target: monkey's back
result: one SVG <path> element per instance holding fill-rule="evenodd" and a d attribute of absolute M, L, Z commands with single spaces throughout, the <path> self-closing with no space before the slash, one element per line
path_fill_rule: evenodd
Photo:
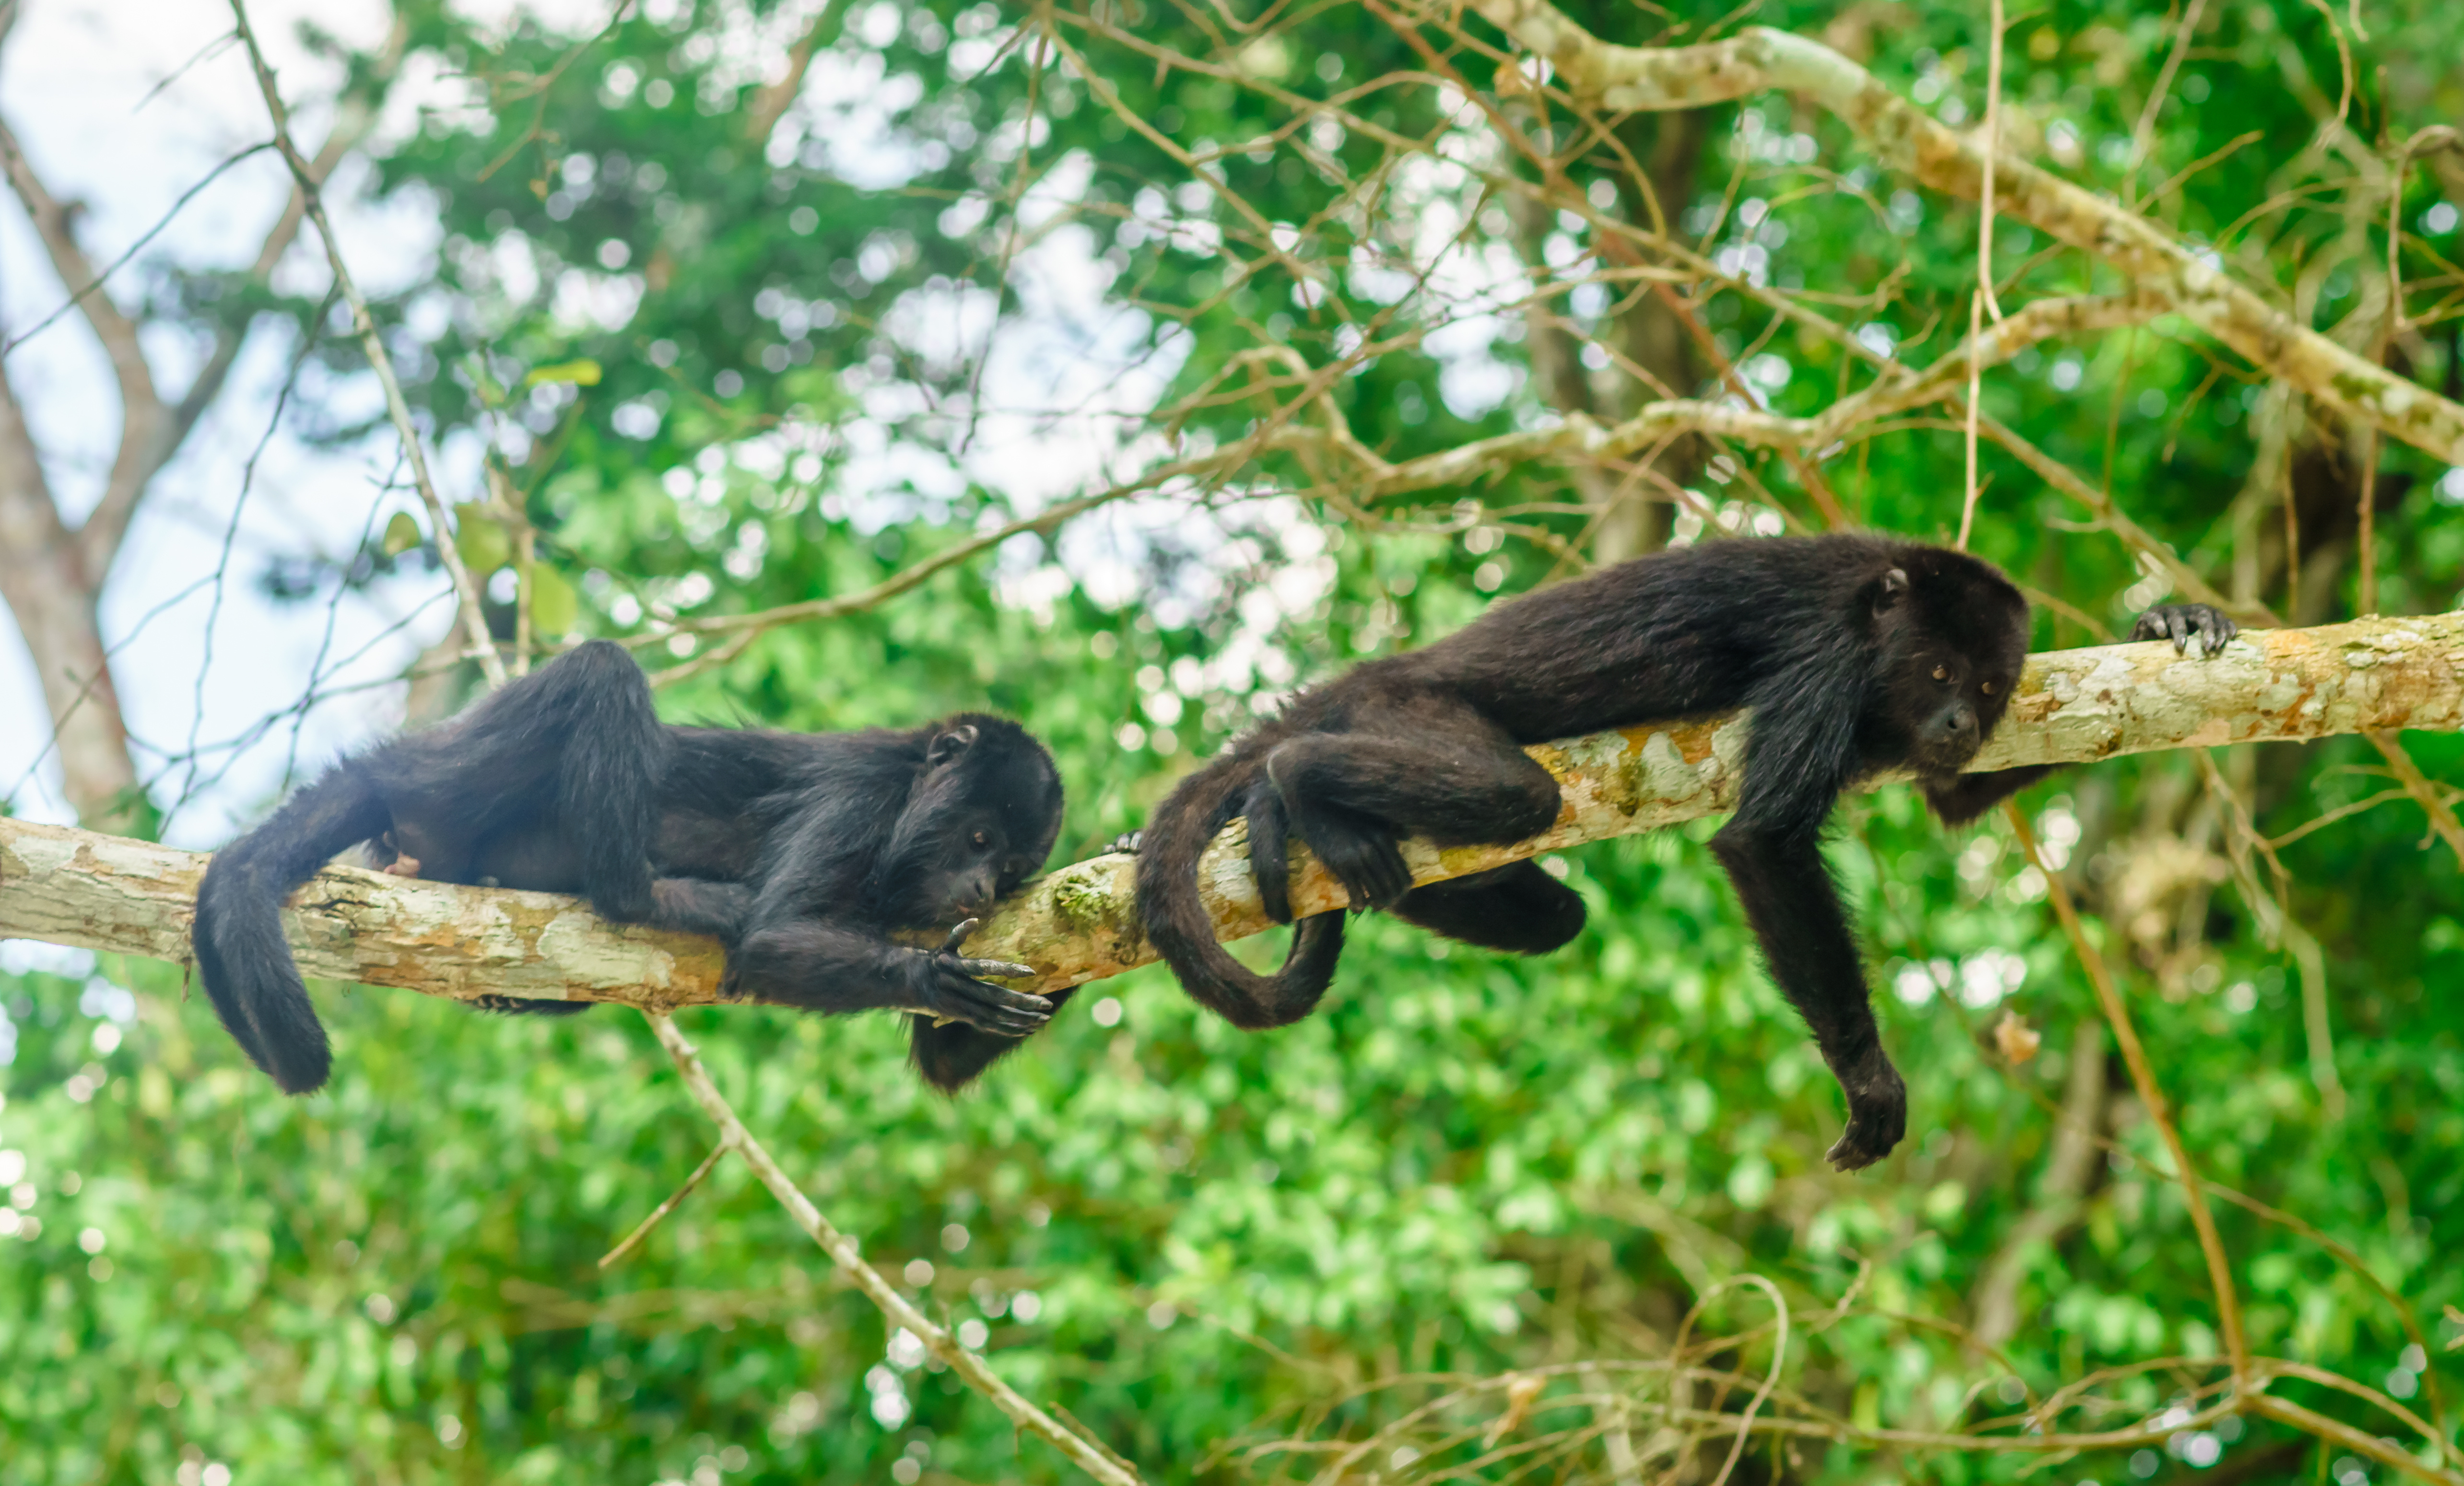
<path fill-rule="evenodd" d="M 1862 588 L 1903 559 L 1912 545 L 1856 533 L 1815 536 L 1727 539 L 1644 556 L 1496 605 L 1464 629 L 1416 652 L 1362 667 L 1351 675 L 1386 668 L 1375 685 L 1439 689 L 1459 696 L 1525 742 L 1723 710 L 1742 704 L 1755 684 L 1809 642 L 1835 643 Z"/>

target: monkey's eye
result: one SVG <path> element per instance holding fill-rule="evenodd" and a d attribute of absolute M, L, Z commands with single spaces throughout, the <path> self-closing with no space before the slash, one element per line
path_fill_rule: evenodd
<path fill-rule="evenodd" d="M 1938 683 L 1947 683 L 1950 679 L 1950 672 L 1947 666 L 1938 665 L 1932 671 L 1932 679 Z"/>
<path fill-rule="evenodd" d="M 977 831 L 972 838 L 972 843 L 980 850 L 990 846 L 990 839 L 988 833 L 981 831 Z"/>
<path fill-rule="evenodd" d="M 1997 683 L 1990 680 L 1981 683 L 1980 690 L 1984 695 L 1994 695 L 1998 688 Z"/>

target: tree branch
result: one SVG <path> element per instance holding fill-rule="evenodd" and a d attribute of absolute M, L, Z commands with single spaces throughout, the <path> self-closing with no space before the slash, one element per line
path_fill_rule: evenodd
<path fill-rule="evenodd" d="M 1971 200 L 1981 195 L 1986 144 L 1933 120 L 1841 54 L 1816 41 L 1760 26 L 1725 40 L 1692 47 L 1643 49 L 1604 43 L 1543 0 L 1474 0 L 1481 15 L 1551 64 L 1561 84 L 1582 101 L 1617 112 L 1696 108 L 1774 89 L 1810 96 L 1855 131 L 1881 161 L 1933 188 Z M 2186 317 L 2242 355 L 2327 404 L 2452 464 L 2464 464 L 2464 408 L 2379 366 L 2308 328 L 2229 277 L 2212 255 L 2204 257 L 2143 217 L 2005 151 L 1995 156 L 1995 209 L 2114 265 L 2142 288 L 2165 295 Z"/>
<path fill-rule="evenodd" d="M 756 146 L 765 145 L 778 123 L 798 97 L 815 53 L 828 35 L 837 32 L 847 0 L 828 0 L 788 53 L 783 76 L 759 89 L 748 109 L 744 131 L 746 139 Z"/>
<path fill-rule="evenodd" d="M 2214 658 L 2181 657 L 2160 643 L 2085 648 L 2033 656 L 2004 724 L 1974 764 L 1979 771 L 2043 763 L 2084 763 L 2144 752 L 2420 728 L 2452 732 L 2464 724 L 2464 613 L 2246 633 Z M 656 1012 L 715 1001 L 723 959 L 714 940 L 600 923 L 578 899 L 428 883 L 331 866 L 295 897 L 284 917 L 306 973 L 467 1000 L 483 995 L 620 1002 Z M 1565 789 L 1565 809 L 1551 831 L 1513 845 L 1438 848 L 1414 841 L 1403 845 L 1418 883 L 1468 875 L 1537 854 L 1669 825 L 1729 808 L 1745 736 L 1741 713 L 1698 722 L 1661 724 L 1532 747 Z M 144 842 L 13 819 L 0 819 L 0 934 L 184 962 L 202 855 Z M 995 915 L 970 941 L 971 953 L 1035 965 L 1035 990 L 1055 990 L 1118 974 L 1154 959 L 1135 916 L 1132 858 L 1108 854 L 1052 872 Z M 1200 863 L 1200 892 L 1222 938 L 1245 937 L 1269 928 L 1247 868 L 1244 828 L 1236 823 L 1211 846 Z M 1295 844 L 1292 902 L 1305 915 L 1342 907 L 1341 889 Z"/>

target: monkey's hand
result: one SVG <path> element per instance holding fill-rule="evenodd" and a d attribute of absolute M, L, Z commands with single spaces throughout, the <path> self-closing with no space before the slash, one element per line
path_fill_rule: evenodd
<path fill-rule="evenodd" d="M 2190 603 L 2157 606 L 2139 615 L 2130 637 L 2135 642 L 2169 640 L 2177 653 L 2185 653 L 2191 639 L 2199 640 L 2203 656 L 2211 656 L 2223 648 L 2238 632 L 2234 621 L 2220 611 L 2207 604 Z"/>
<path fill-rule="evenodd" d="M 1137 854 L 1142 846 L 1143 829 L 1133 829 L 1115 838 L 1105 850 L 1109 853 Z"/>
<path fill-rule="evenodd" d="M 1826 1159 L 1842 1172 L 1861 1169 L 1887 1155 L 1903 1138 L 1906 1122 L 1906 1091 L 1902 1079 L 1879 1046 L 1837 1073 L 1849 1104 L 1849 1123 L 1843 1135 L 1826 1154 Z"/>
<path fill-rule="evenodd" d="M 986 1032 L 1008 1037 L 1023 1037 L 1040 1029 L 1050 1017 L 1054 1004 L 1047 998 L 988 983 L 983 977 L 1018 978 L 1034 975 L 1034 967 L 1011 962 L 963 957 L 957 950 L 980 922 L 972 918 L 957 925 L 940 950 L 919 954 L 915 989 L 919 1004 L 906 1009 L 934 1017 L 937 1025 L 960 1020 Z"/>

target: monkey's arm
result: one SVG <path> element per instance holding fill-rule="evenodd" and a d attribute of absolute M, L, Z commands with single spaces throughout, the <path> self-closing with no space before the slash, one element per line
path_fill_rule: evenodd
<path fill-rule="evenodd" d="M 1906 1119 L 1905 1086 L 1881 1047 L 1856 941 L 1815 836 L 1784 837 L 1743 830 L 1732 820 L 1710 843 L 1730 877 L 1759 940 L 1771 975 L 1812 1030 L 1817 1047 L 1846 1095 L 1850 1118 L 1846 1130 L 1826 1157 L 1841 1170 L 1860 1169 L 1886 1155 L 1903 1136 Z"/>
<path fill-rule="evenodd" d="M 1973 821 L 2001 801 L 2056 771 L 2056 765 L 2034 765 L 1989 773 L 1958 776 L 1948 779 L 1923 779 L 1920 786 L 1930 808 L 1945 825 L 1956 827 Z"/>
<path fill-rule="evenodd" d="M 1889 1152 L 1905 1132 L 1905 1086 L 1881 1047 L 1856 939 L 1819 848 L 1821 828 L 1839 792 L 1859 770 L 1856 726 L 1866 702 L 1851 654 L 1839 648 L 1827 655 L 1817 650 L 1758 689 L 1738 810 L 1711 842 L 1736 888 L 1774 981 L 1805 1020 L 1848 1102 L 1849 1126 L 1826 1157 L 1843 1171 L 1866 1167 Z"/>
<path fill-rule="evenodd" d="M 928 1016 L 910 1016 L 912 1059 L 922 1076 L 935 1086 L 949 1092 L 963 1087 L 991 1064 L 1022 1045 L 1021 1038 L 985 1031 L 963 1021 L 942 1023 Z M 1080 988 L 1069 987 L 1052 990 L 1047 996 L 1056 1013 Z"/>
<path fill-rule="evenodd" d="M 1025 1037 L 1049 1019 L 1054 1002 L 1043 996 L 1011 991 L 977 977 L 1032 975 L 1032 967 L 961 956 L 948 950 L 927 951 L 895 944 L 868 927 L 807 916 L 754 923 L 730 953 L 722 992 L 732 996 L 830 1013 L 889 1009 L 957 1019 L 1006 1037 Z"/>
<path fill-rule="evenodd" d="M 2191 640 L 2198 640 L 2203 657 L 2211 656 L 2222 649 L 2238 632 L 2236 623 L 2223 612 L 2205 604 L 2189 603 L 2157 606 L 2145 611 L 2137 618 L 2130 638 L 2133 642 L 2169 641 L 2178 653 L 2185 653 Z"/>

